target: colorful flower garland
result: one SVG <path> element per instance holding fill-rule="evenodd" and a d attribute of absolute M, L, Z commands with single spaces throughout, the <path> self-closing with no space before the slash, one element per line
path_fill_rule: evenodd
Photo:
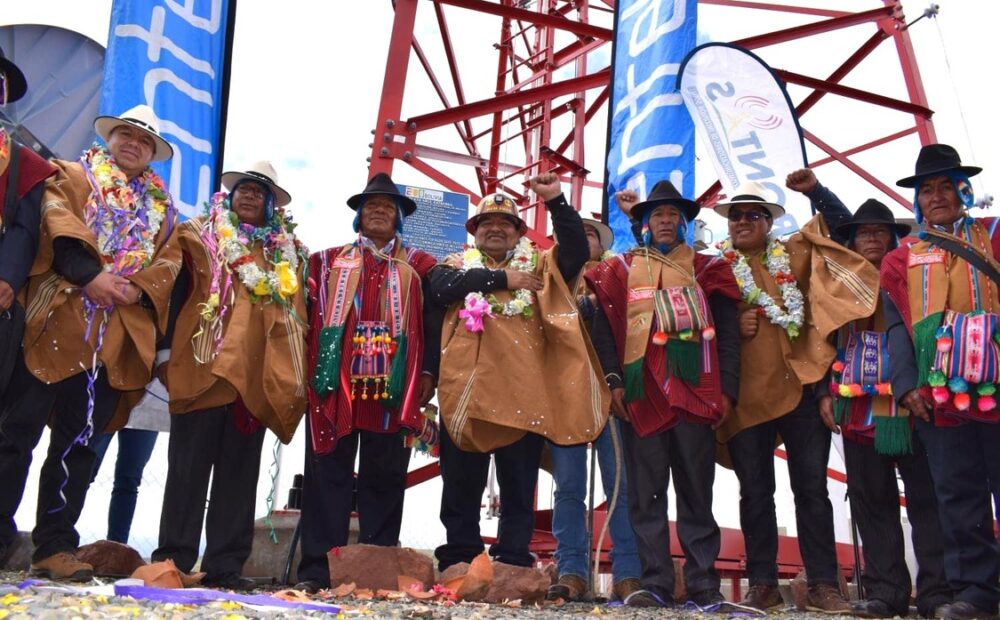
<path fill-rule="evenodd" d="M 267 298 L 286 306 L 288 299 L 296 294 L 299 288 L 297 276 L 301 256 L 306 256 L 306 250 L 293 233 L 295 225 L 283 208 L 276 208 L 270 220 L 262 227 L 256 228 L 240 223 L 237 215 L 232 211 L 227 192 L 216 192 L 206 208 L 206 220 L 200 235 L 212 258 L 211 264 L 212 278 L 209 287 L 209 298 L 200 305 L 202 319 L 210 323 L 222 318 L 226 310 L 220 310 L 220 298 L 225 296 L 233 271 L 250 293 L 251 302 Z M 263 243 L 264 259 L 273 266 L 269 271 L 256 265 L 250 247 L 259 239 Z"/>
<path fill-rule="evenodd" d="M 779 288 L 786 311 L 782 310 L 771 297 L 755 284 L 751 268 L 745 255 L 733 247 L 730 240 L 723 241 L 719 246 L 725 259 L 730 264 L 745 303 L 757 304 L 771 323 L 784 328 L 790 340 L 796 340 L 803 324 L 805 308 L 803 295 L 799 289 L 790 267 L 790 259 L 783 243 L 776 239 L 770 238 L 762 259 L 769 273 L 774 279 Z"/>
<path fill-rule="evenodd" d="M 485 316 L 494 317 L 498 314 L 509 317 L 521 315 L 529 319 L 533 313 L 534 294 L 528 289 L 517 289 L 514 294 L 513 299 L 502 303 L 492 294 L 485 296 L 479 292 L 472 292 L 465 297 L 464 308 L 459 313 L 460 318 L 465 319 L 467 331 L 480 332 L 484 329 L 483 320 Z M 533 243 L 526 237 L 521 237 L 513 252 L 508 268 L 525 273 L 533 273 L 537 265 L 537 255 Z M 468 247 L 463 254 L 462 270 L 485 268 L 482 252 L 477 247 Z"/>
<path fill-rule="evenodd" d="M 137 182 L 130 183 L 125 173 L 119 168 L 106 148 L 95 145 L 84 154 L 83 163 L 94 187 L 85 209 L 87 226 L 95 233 L 104 271 L 127 277 L 150 265 L 156 250 L 156 239 L 163 222 L 172 206 L 170 197 L 161 178 L 147 166 Z M 133 187 L 136 183 L 142 190 L 138 201 Z"/>

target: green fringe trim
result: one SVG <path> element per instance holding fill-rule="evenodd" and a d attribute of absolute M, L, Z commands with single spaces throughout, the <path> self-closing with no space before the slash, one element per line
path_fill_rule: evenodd
<path fill-rule="evenodd" d="M 396 337 L 397 347 L 393 357 L 389 374 L 389 380 L 387 392 L 389 396 L 382 402 L 386 407 L 393 408 L 398 408 L 401 404 L 403 399 L 404 385 L 406 370 L 405 364 L 407 355 L 407 339 L 405 334 L 401 334 Z"/>
<path fill-rule="evenodd" d="M 700 341 L 692 340 L 683 340 L 672 336 L 666 343 L 666 359 L 673 376 L 692 384 L 696 385 L 700 382 L 702 345 Z"/>
<path fill-rule="evenodd" d="M 837 424 L 845 424 L 850 406 L 850 399 L 834 396 L 833 401 L 833 412 L 834 422 Z"/>
<path fill-rule="evenodd" d="M 318 354 L 312 383 L 317 396 L 322 397 L 336 389 L 339 381 L 341 354 L 341 344 L 344 327 L 340 325 L 323 328 L 320 333 Z"/>
<path fill-rule="evenodd" d="M 936 333 L 941 324 L 943 317 L 943 313 L 937 312 L 926 317 L 913 325 L 913 341 L 918 374 L 917 386 L 923 386 L 928 385 L 928 376 L 933 365 L 936 351 L 937 341 Z"/>
<path fill-rule="evenodd" d="M 643 366 L 643 358 L 641 358 L 624 366 L 624 378 L 625 398 L 626 403 L 644 399 Z"/>
<path fill-rule="evenodd" d="M 874 418 L 875 428 L 874 446 L 877 453 L 888 456 L 895 456 L 912 454 L 912 448 L 910 422 L 908 417 L 898 417 L 878 416 Z"/>

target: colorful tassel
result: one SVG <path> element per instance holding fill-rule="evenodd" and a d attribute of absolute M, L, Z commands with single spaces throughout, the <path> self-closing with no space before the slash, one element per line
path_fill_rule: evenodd
<path fill-rule="evenodd" d="M 950 397 L 950 393 L 948 392 L 947 388 L 941 386 L 937 386 L 932 388 L 932 396 L 936 404 L 940 404 L 939 405 L 947 403 Z"/>
<path fill-rule="evenodd" d="M 980 396 L 977 400 L 977 405 L 978 409 L 982 412 L 987 412 L 991 411 L 995 409 L 997 405 L 995 398 L 991 395 L 989 396 Z"/>
<path fill-rule="evenodd" d="M 626 364 L 623 370 L 624 377 L 625 399 L 626 402 L 633 402 L 644 398 L 643 369 L 644 360 L 641 358 L 630 363 Z"/>
<path fill-rule="evenodd" d="M 954 395 L 954 404 L 956 408 L 960 411 L 965 411 L 969 409 L 971 405 L 971 398 L 968 393 L 960 393 Z"/>
<path fill-rule="evenodd" d="M 313 380 L 313 388 L 318 396 L 323 397 L 335 390 L 339 382 L 342 338 L 344 329 L 342 325 L 322 328 L 319 337 L 319 346 L 316 365 L 316 370 Z"/>
<path fill-rule="evenodd" d="M 662 346 L 666 344 L 668 340 L 668 334 L 662 331 L 656 331 L 652 337 L 652 343 L 658 346 Z"/>
<path fill-rule="evenodd" d="M 877 416 L 874 420 L 875 426 L 874 446 L 877 453 L 889 456 L 898 456 L 912 453 L 911 429 L 908 417 Z"/>
<path fill-rule="evenodd" d="M 401 333 L 388 346 L 390 354 L 393 355 L 390 370 L 388 382 L 385 391 L 385 406 L 391 408 L 398 408 L 402 403 L 406 370 L 405 366 L 408 346 L 406 335 Z"/>
<path fill-rule="evenodd" d="M 706 341 L 706 342 L 714 340 L 716 336 L 716 331 L 714 327 L 710 326 L 702 330 L 701 334 L 702 340 Z"/>

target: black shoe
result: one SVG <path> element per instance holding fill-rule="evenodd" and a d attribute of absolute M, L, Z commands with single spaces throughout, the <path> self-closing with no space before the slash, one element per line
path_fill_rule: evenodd
<path fill-rule="evenodd" d="M 672 596 L 662 596 L 652 590 L 646 589 L 642 589 L 633 592 L 622 601 L 625 606 L 634 607 L 648 607 L 671 608 L 675 606 Z"/>
<path fill-rule="evenodd" d="M 718 589 L 708 589 L 690 594 L 688 599 L 700 608 L 706 608 L 726 602 L 725 598 Z"/>
<path fill-rule="evenodd" d="M 239 591 L 251 591 L 257 588 L 257 584 L 253 580 L 243 577 L 236 573 L 231 573 L 215 576 L 206 576 L 201 583 L 201 585 L 217 589 Z"/>
<path fill-rule="evenodd" d="M 315 594 L 320 590 L 329 588 L 329 586 L 316 580 L 307 580 L 309 579 L 298 582 L 293 588 L 295 590 L 304 592 L 308 594 Z"/>
<path fill-rule="evenodd" d="M 869 599 L 871 600 L 859 601 L 852 604 L 851 614 L 858 617 L 875 619 L 888 618 L 892 618 L 897 616 L 906 617 L 909 610 L 903 611 L 893 609 L 887 602 L 879 599 Z"/>
<path fill-rule="evenodd" d="M 997 617 L 994 611 L 989 611 L 978 607 L 966 601 L 957 601 L 939 606 L 936 611 L 937 617 L 943 620 L 993 620 Z"/>

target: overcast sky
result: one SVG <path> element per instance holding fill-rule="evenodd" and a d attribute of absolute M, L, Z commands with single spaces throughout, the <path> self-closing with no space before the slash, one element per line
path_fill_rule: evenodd
<path fill-rule="evenodd" d="M 362 189 L 368 176 L 366 159 L 376 118 L 392 18 L 390 1 L 277 3 L 267 0 L 239 0 L 226 151 L 226 169 L 243 168 L 256 159 L 271 159 L 294 199 L 292 210 L 303 225 L 299 234 L 314 249 L 349 240 L 351 216 L 344 199 Z M 999 3 L 967 0 L 942 0 L 938 19 L 921 21 L 910 30 L 940 141 L 956 145 L 965 161 L 986 168 L 974 184 L 977 194 L 996 189 L 990 182 L 1000 172 L 1000 146 L 986 135 L 994 120 L 997 95 L 995 53 L 986 53 L 1000 17 Z M 862 109 L 830 95 L 802 121 L 804 125 L 820 123 L 825 138 L 842 149 L 890 133 L 907 120 L 900 115 Z M 53 23 L 78 30 L 104 45 L 111 0 L 50 0 L 5 5 L 0 23 Z M 872 31 L 870 24 L 805 44 L 764 48 L 756 51 L 773 66 L 822 78 Z M 469 101 L 492 97 L 497 22 L 476 22 L 462 9 L 445 7 L 463 60 L 489 69 L 466 77 Z M 701 38 L 729 40 L 803 22 L 771 13 L 704 6 L 700 16 Z M 893 46 L 885 42 L 877 53 L 844 81 L 849 85 L 896 97 L 905 95 Z M 914 135 L 893 148 L 857 158 L 890 184 L 911 172 L 918 144 Z M 874 192 L 838 164 L 820 168 L 817 174 L 853 208 Z M 418 35 L 430 54 L 436 53 L 431 2 L 418 5 Z M 588 132 L 588 166 L 597 179 L 603 164 L 603 131 Z M 435 109 L 436 103 L 414 88 L 403 103 L 405 118 Z M 396 162 L 393 176 L 397 182 L 434 187 L 433 183 L 402 162 Z M 824 3 L 828 6 L 859 11 L 883 5 L 878 0 Z M 696 185 L 700 192 L 714 181 L 714 171 L 699 163 Z M 928 3 L 904 1 L 908 21 L 918 16 Z M 418 68 L 411 63 L 411 85 L 427 88 Z M 792 101 L 800 101 L 806 92 L 791 88 Z M 808 145 L 809 159 L 819 159 L 820 152 Z"/>

